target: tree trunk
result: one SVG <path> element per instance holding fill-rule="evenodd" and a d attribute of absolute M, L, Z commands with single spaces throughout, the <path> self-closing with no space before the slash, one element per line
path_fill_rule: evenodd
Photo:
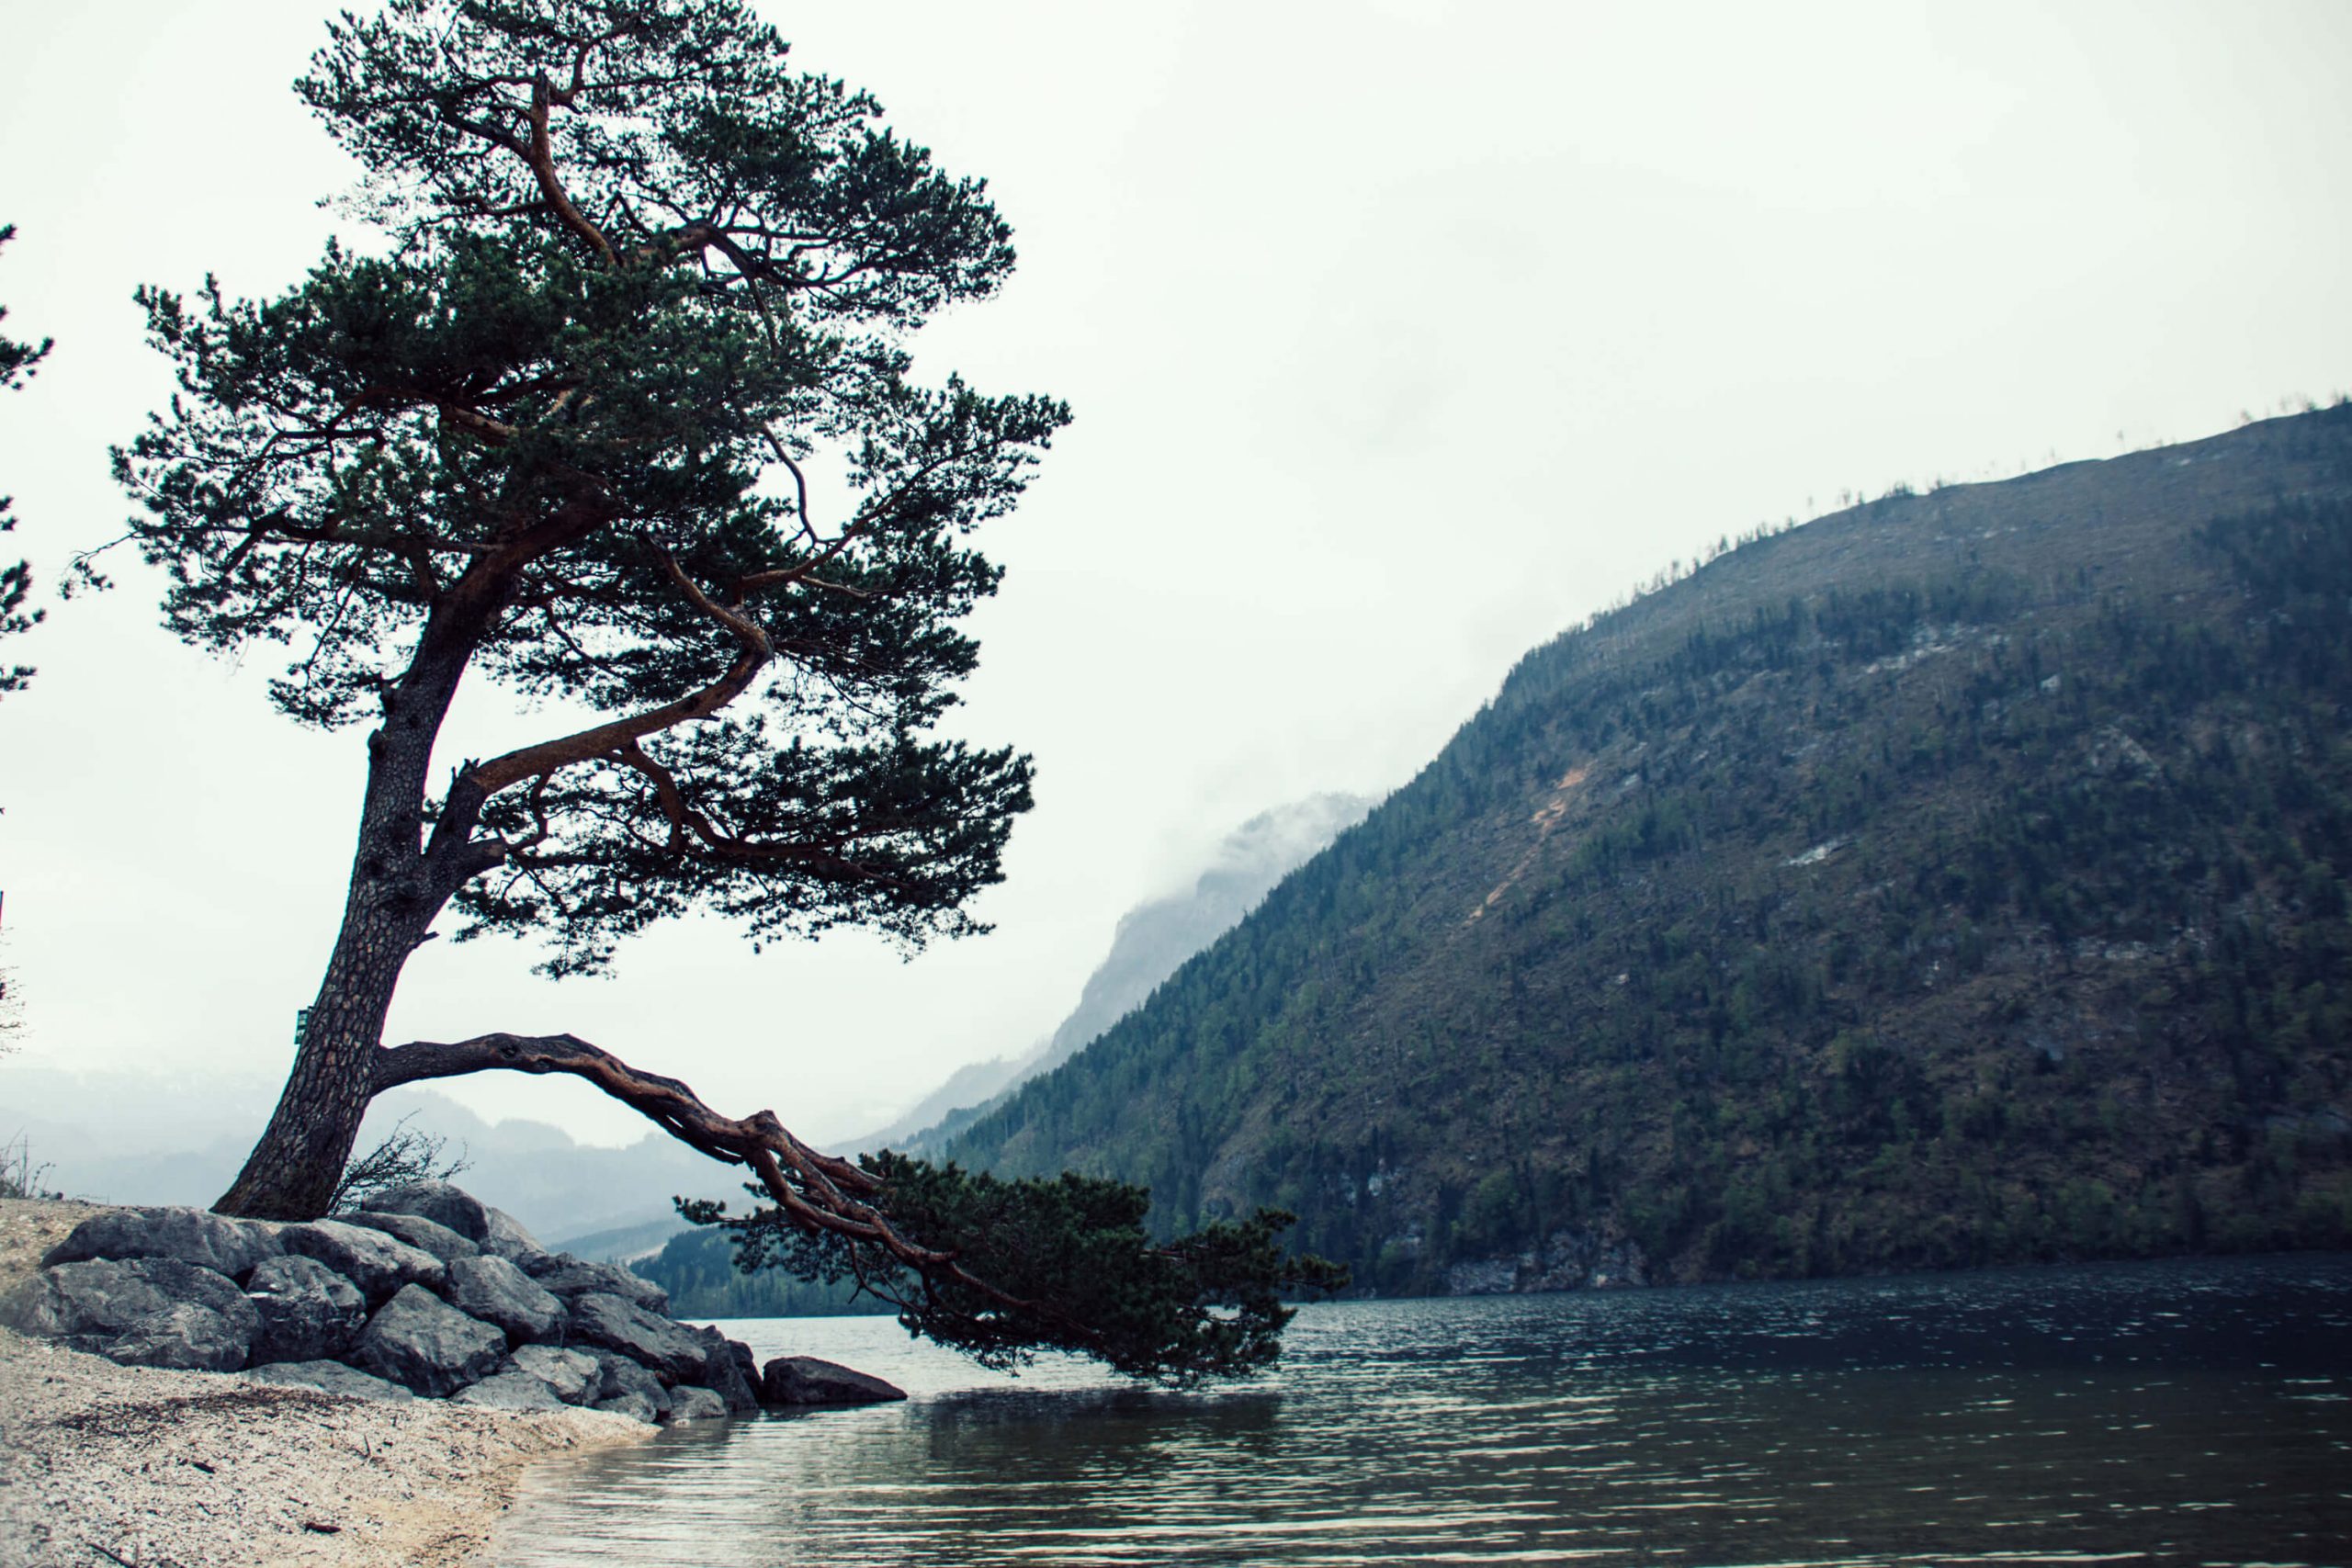
<path fill-rule="evenodd" d="M 444 812 L 430 846 L 424 842 L 424 785 L 434 741 L 483 623 L 503 592 L 494 583 L 489 591 L 454 595 L 430 617 L 409 669 L 385 702 L 385 724 L 369 737 L 368 773 L 343 922 L 282 1097 L 240 1175 L 213 1210 L 228 1216 L 304 1221 L 323 1215 L 333 1200 L 372 1094 L 384 1022 L 403 966 L 451 896 L 479 867 L 464 852 L 481 803 L 475 798 Z"/>
<path fill-rule="evenodd" d="M 375 1062 L 381 1053 L 384 1022 L 403 964 L 424 933 L 423 923 L 405 914 L 362 907 L 368 882 L 356 877 L 351 902 L 285 1089 L 267 1126 L 230 1190 L 212 1207 L 221 1214 L 277 1220 L 312 1220 L 327 1212 L 375 1090 Z"/>

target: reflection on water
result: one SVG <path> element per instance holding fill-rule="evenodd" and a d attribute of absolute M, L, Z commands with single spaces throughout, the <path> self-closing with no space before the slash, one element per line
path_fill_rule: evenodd
<path fill-rule="evenodd" d="M 1540 1562 L 1742 1564 L 2156 1562 L 2335 1564 L 2352 1562 L 2352 1258 L 2328 1258 L 2029 1270 L 1779 1286 L 1323 1305 L 1301 1312 L 1278 1373 L 1250 1384 L 1185 1396 L 1127 1388 L 1080 1363 L 1056 1360 L 1011 1382 L 908 1339 L 888 1319 L 763 1320 L 726 1325 L 761 1354 L 815 1353 L 891 1378 L 916 1396 L 905 1404 L 759 1417 L 668 1432 L 650 1444 L 537 1469 L 495 1545 L 501 1568 L 618 1562 L 701 1568 L 865 1564 Z"/>

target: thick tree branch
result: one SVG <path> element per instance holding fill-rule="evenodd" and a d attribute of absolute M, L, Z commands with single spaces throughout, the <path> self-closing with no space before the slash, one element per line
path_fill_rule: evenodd
<path fill-rule="evenodd" d="M 579 210 L 563 186 L 554 164 L 549 129 L 550 105 L 556 92 L 543 75 L 534 85 L 530 118 L 530 139 L 526 158 L 549 205 L 565 225 L 589 243 L 608 265 L 618 265 L 617 254 L 605 234 Z"/>
<path fill-rule="evenodd" d="M 489 1070 L 575 1075 L 649 1117 L 673 1136 L 716 1160 L 749 1167 L 770 1197 L 801 1227 L 877 1246 L 923 1278 L 951 1279 L 1010 1309 L 1056 1319 L 1066 1331 L 1083 1337 L 1092 1332 L 1038 1303 L 1013 1297 L 963 1269 L 955 1252 L 936 1250 L 900 1234 L 870 1201 L 884 1190 L 879 1179 L 854 1163 L 810 1148 L 787 1131 L 771 1110 L 738 1121 L 713 1111 L 681 1080 L 640 1070 L 601 1048 L 568 1033 L 537 1037 L 494 1032 L 455 1043 L 422 1042 L 378 1049 L 372 1062 L 371 1096 L 405 1084 Z"/>
<path fill-rule="evenodd" d="M 743 692 L 774 654 L 766 632 L 749 618 L 713 601 L 666 557 L 664 566 L 692 603 L 735 634 L 745 650 L 720 678 L 701 690 L 635 715 L 517 750 L 468 769 L 463 783 L 483 801 L 518 782 L 616 751 L 677 725 L 712 716 Z"/>

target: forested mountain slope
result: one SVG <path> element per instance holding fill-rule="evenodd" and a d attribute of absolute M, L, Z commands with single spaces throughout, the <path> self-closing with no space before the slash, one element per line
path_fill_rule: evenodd
<path fill-rule="evenodd" d="M 1650 596 L 1533 651 L 1430 765 L 1087 1050 L 973 1125 L 947 1152 L 1009 1175 L 1073 1167 L 1150 1183 L 1167 1228 L 1274 1202 L 1301 1215 L 1301 1244 L 1352 1264 L 1365 1287 L 1400 1292 L 1820 1273 L 2352 1241 L 2352 929 L 2346 893 L 2352 852 L 2352 410 L 2341 406 L 2189 445 L 1874 502 L 1745 545 Z"/>
<path fill-rule="evenodd" d="M 1182 892 L 1146 900 L 1120 917 L 1109 952 L 1083 986 L 1078 1004 L 1053 1033 L 1023 1056 L 967 1065 L 897 1122 L 850 1145 L 847 1153 L 885 1148 L 917 1154 L 931 1152 L 1016 1086 L 1063 1063 L 1145 998 L 1186 960 L 1238 922 L 1276 884 L 1365 813 L 1373 802 L 1352 795 L 1323 793 L 1258 814 L 1224 837 L 1210 864 Z"/>

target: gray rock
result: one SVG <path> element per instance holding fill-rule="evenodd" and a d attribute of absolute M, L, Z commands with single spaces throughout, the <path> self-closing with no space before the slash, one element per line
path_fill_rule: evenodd
<path fill-rule="evenodd" d="M 314 1360 L 275 1363 L 253 1367 L 235 1374 L 242 1380 L 276 1386 L 311 1388 L 332 1395 L 392 1402 L 412 1401 L 414 1396 L 409 1389 L 333 1360 Z"/>
<path fill-rule="evenodd" d="M 0 1325 L 132 1364 L 225 1371 L 243 1367 L 261 1323 L 254 1305 L 225 1274 L 174 1258 L 149 1257 L 131 1259 L 74 1261 L 50 1268 L 0 1296 Z"/>
<path fill-rule="evenodd" d="M 109 1210 L 85 1220 L 41 1258 L 45 1267 L 77 1261 L 169 1258 L 201 1267 L 237 1280 L 264 1260 L 281 1252 L 280 1244 L 268 1227 L 187 1207 L 143 1207 Z"/>
<path fill-rule="evenodd" d="M 362 1210 L 340 1217 L 349 1224 L 381 1231 L 447 1263 L 479 1256 L 483 1249 L 472 1240 L 422 1215 Z"/>
<path fill-rule="evenodd" d="M 522 1371 L 548 1385 L 560 1400 L 569 1404 L 584 1404 L 600 1396 L 603 1369 L 595 1356 L 588 1352 L 540 1345 L 526 1345 L 513 1351 L 513 1360 Z"/>
<path fill-rule="evenodd" d="M 653 1314 L 666 1314 L 670 1307 L 667 1293 L 661 1286 L 616 1265 L 586 1261 L 568 1253 L 553 1255 L 539 1253 L 522 1257 L 518 1265 L 545 1289 L 569 1301 L 592 1292 L 617 1295 Z"/>
<path fill-rule="evenodd" d="M 749 1346 L 741 1341 L 727 1341 L 737 1374 L 756 1405 L 761 1384 L 758 1362 Z"/>
<path fill-rule="evenodd" d="M 360 1368 L 431 1397 L 444 1397 L 492 1373 L 505 1359 L 506 1341 L 503 1330 L 471 1318 L 443 1302 L 418 1284 L 404 1285 L 372 1318 L 362 1335 L 355 1359 Z"/>
<path fill-rule="evenodd" d="M 452 1396 L 452 1402 L 512 1410 L 540 1411 L 564 1409 L 565 1405 L 548 1383 L 517 1368 L 497 1372 L 469 1386 Z"/>
<path fill-rule="evenodd" d="M 510 1214 L 494 1207 L 486 1207 L 486 1231 L 480 1243 L 484 1252 L 514 1260 L 534 1254 L 544 1254 L 544 1249 L 533 1235 Z"/>
<path fill-rule="evenodd" d="M 390 1190 L 368 1199 L 361 1207 L 364 1213 L 412 1215 L 436 1224 L 474 1244 L 481 1252 L 514 1260 L 523 1255 L 544 1252 L 537 1239 L 512 1215 L 487 1204 L 447 1181 L 423 1181 Z"/>
<path fill-rule="evenodd" d="M 692 1330 L 706 1346 L 707 1353 L 702 1383 L 719 1394 L 730 1414 L 753 1414 L 760 1410 L 758 1365 L 748 1347 L 727 1339 L 718 1329 L 705 1326 Z"/>
<path fill-rule="evenodd" d="M 427 1219 L 480 1246 L 490 1233 L 489 1207 L 454 1185 L 445 1181 L 432 1180 L 412 1183 L 376 1194 L 362 1202 L 361 1210 L 379 1213 L 409 1214 Z"/>
<path fill-rule="evenodd" d="M 367 1301 L 351 1280 L 311 1257 L 284 1255 L 265 1260 L 248 1276 L 246 1294 L 257 1313 L 260 1325 L 253 1343 L 252 1359 L 255 1363 L 338 1360 L 352 1350 L 367 1321 Z"/>
<path fill-rule="evenodd" d="M 446 1283 L 447 1266 L 431 1253 L 411 1246 L 381 1231 L 341 1221 L 325 1220 L 283 1226 L 277 1235 L 286 1252 L 316 1259 L 356 1284 L 371 1306 L 380 1305 L 412 1283 L 437 1292 Z"/>
<path fill-rule="evenodd" d="M 98 1347 L 99 1353 L 122 1365 L 192 1371 L 232 1371 L 246 1364 L 253 1335 L 251 1324 L 233 1322 L 222 1313 L 191 1302 L 176 1302 L 168 1306 L 164 1313 L 141 1319 L 130 1331 Z"/>
<path fill-rule="evenodd" d="M 763 1368 L 760 1395 L 766 1405 L 851 1404 L 905 1400 L 906 1393 L 888 1382 L 834 1363 L 808 1357 L 781 1357 L 771 1359 Z"/>
<path fill-rule="evenodd" d="M 652 1404 L 641 1394 L 628 1393 L 597 1401 L 592 1408 L 627 1416 L 647 1424 L 652 1424 L 658 1419 L 658 1413 Z"/>
<path fill-rule="evenodd" d="M 547 1338 L 565 1317 L 564 1303 L 540 1287 L 507 1259 L 491 1255 L 458 1259 L 449 1265 L 445 1298 L 463 1313 L 503 1328 L 515 1344 L 527 1344 Z"/>
<path fill-rule="evenodd" d="M 729 1405 L 719 1393 L 709 1388 L 693 1385 L 681 1385 L 672 1391 L 673 1404 L 667 1418 L 670 1424 L 724 1418 L 730 1414 Z"/>
<path fill-rule="evenodd" d="M 584 1345 L 614 1350 L 655 1371 L 665 1384 L 694 1381 L 703 1375 L 709 1350 L 694 1331 L 616 1295 L 592 1292 L 575 1299 L 565 1323 L 569 1339 Z"/>
<path fill-rule="evenodd" d="M 597 1398 L 599 1405 L 605 1400 L 630 1395 L 643 1398 L 658 1417 L 668 1414 L 672 1404 L 671 1391 L 650 1371 L 627 1358 L 609 1351 L 597 1352 L 600 1372 Z"/>

